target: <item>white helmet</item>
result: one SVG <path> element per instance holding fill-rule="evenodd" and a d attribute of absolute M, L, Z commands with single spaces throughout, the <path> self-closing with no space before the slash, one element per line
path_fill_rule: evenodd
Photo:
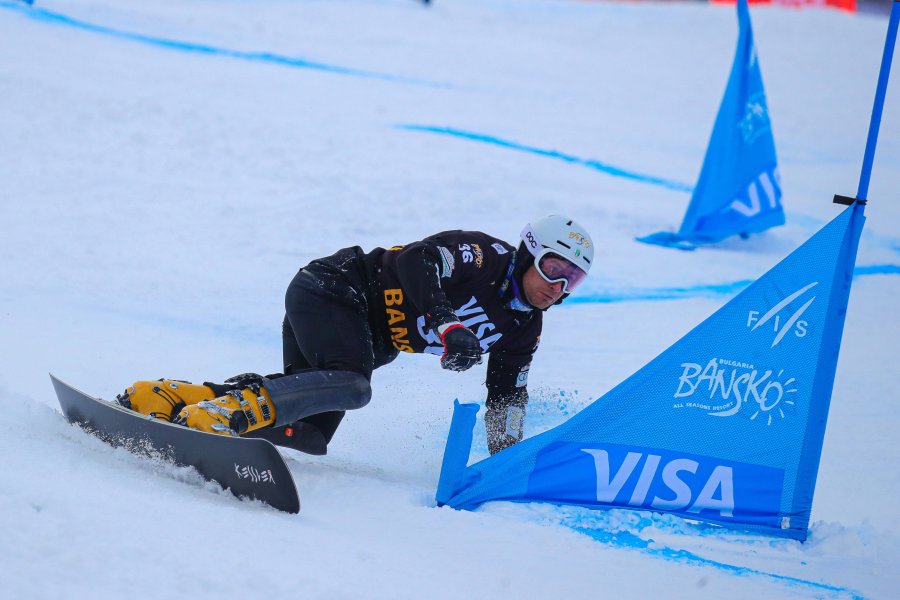
<path fill-rule="evenodd" d="M 539 273 L 548 281 L 565 281 L 566 292 L 570 293 L 586 276 L 592 264 L 594 253 L 594 244 L 586 230 L 573 220 L 559 215 L 550 215 L 525 226 L 521 233 L 522 242 L 533 257 Z M 570 272 L 546 260 L 554 255 L 560 256 L 579 269 L 580 273 L 574 270 Z"/>

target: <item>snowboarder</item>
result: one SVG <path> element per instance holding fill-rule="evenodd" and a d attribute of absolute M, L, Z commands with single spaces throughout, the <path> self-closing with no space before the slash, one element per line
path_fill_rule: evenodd
<path fill-rule="evenodd" d="M 442 368 L 462 372 L 482 362 L 482 354 L 489 353 L 485 421 L 491 455 L 522 440 L 526 404 L 528 371 L 539 342 L 543 311 L 565 299 L 585 278 L 593 260 L 594 246 L 589 234 L 573 220 L 553 214 L 524 227 L 518 248 L 479 231 L 446 231 L 407 245 L 365 252 L 358 246 L 342 249 L 331 256 L 314 260 L 298 272 L 287 289 L 283 337 L 284 373 L 262 376 L 246 373 L 223 383 L 197 385 L 174 380 L 139 381 L 118 397 L 121 404 L 139 412 L 211 433 L 259 437 L 313 454 L 324 454 L 346 410 L 359 409 L 370 402 L 372 371 L 394 360 L 400 351 L 439 354 Z"/>

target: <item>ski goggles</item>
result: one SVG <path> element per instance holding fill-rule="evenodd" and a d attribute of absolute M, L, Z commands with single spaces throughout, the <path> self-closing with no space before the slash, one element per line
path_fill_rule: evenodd
<path fill-rule="evenodd" d="M 536 269 L 542 278 L 549 283 L 563 282 L 563 292 L 569 294 L 585 279 L 587 273 L 578 266 L 550 249 L 543 249 L 535 258 Z"/>

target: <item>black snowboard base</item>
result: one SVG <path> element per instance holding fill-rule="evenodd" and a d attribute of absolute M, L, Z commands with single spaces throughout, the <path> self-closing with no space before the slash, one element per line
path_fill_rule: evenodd
<path fill-rule="evenodd" d="M 260 438 L 231 437 L 202 432 L 155 419 L 91 396 L 61 381 L 51 374 L 51 378 L 64 415 L 69 422 L 78 425 L 112 445 L 142 454 L 159 455 L 176 464 L 193 467 L 205 478 L 216 482 L 236 496 L 260 500 L 279 510 L 297 514 L 300 509 L 299 497 L 292 475 L 279 451 L 267 440 Z"/>

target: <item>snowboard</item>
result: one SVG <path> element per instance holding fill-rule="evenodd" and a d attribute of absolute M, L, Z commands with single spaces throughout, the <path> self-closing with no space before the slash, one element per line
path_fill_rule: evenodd
<path fill-rule="evenodd" d="M 178 465 L 193 467 L 205 478 L 216 482 L 236 496 L 257 499 L 287 513 L 298 513 L 300 509 L 299 497 L 292 475 L 279 451 L 270 442 L 260 438 L 231 437 L 208 433 L 169 423 L 135 412 L 108 401 L 93 397 L 60 380 L 51 374 L 50 376 L 65 418 L 114 446 L 123 447 L 134 453 L 148 455 L 159 455 Z"/>

